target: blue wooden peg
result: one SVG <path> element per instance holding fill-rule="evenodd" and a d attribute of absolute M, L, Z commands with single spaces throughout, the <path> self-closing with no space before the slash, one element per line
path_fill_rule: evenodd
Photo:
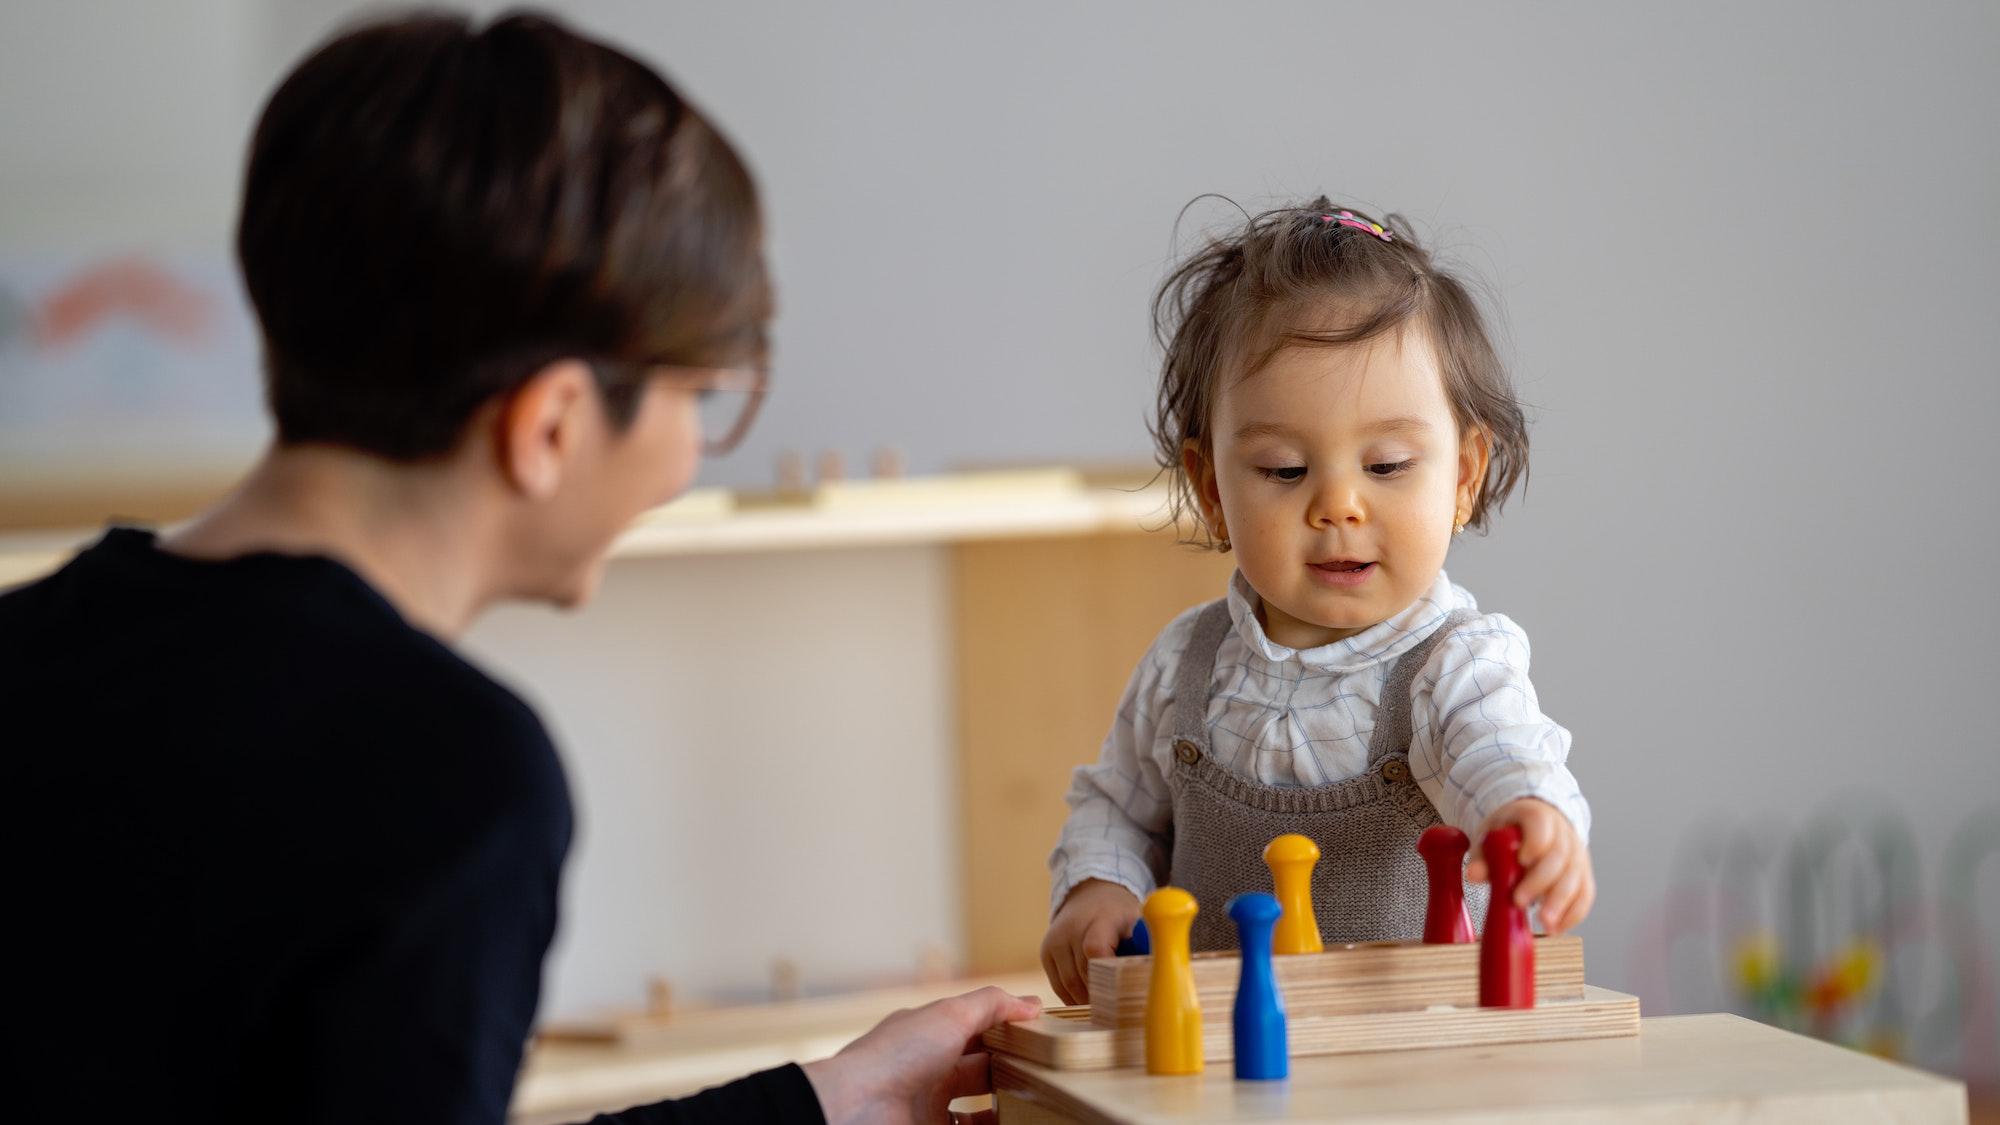
<path fill-rule="evenodd" d="M 1272 952 L 1273 932 L 1282 910 L 1273 894 L 1245 893 L 1232 898 L 1227 911 L 1238 927 L 1241 972 L 1233 1010 L 1234 1062 L 1236 1079 L 1261 1080 L 1285 1079 L 1288 1075 L 1287 1021 L 1274 976 Z"/>
<path fill-rule="evenodd" d="M 1144 919 L 1136 921 L 1132 933 L 1127 937 L 1121 939 L 1115 950 L 1115 956 L 1150 955 L 1150 939 Z"/>

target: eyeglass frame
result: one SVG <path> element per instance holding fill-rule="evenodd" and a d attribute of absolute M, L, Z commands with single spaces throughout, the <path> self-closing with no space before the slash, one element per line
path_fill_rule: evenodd
<path fill-rule="evenodd" d="M 761 363 L 754 366 L 724 367 L 706 367 L 666 364 L 647 364 L 644 369 L 648 375 L 667 375 L 675 386 L 702 394 L 718 392 L 743 392 L 747 398 L 729 432 L 719 438 L 713 438 L 706 434 L 702 435 L 701 452 L 704 457 L 720 457 L 734 450 L 741 442 L 753 423 L 769 390 L 769 366 Z"/>

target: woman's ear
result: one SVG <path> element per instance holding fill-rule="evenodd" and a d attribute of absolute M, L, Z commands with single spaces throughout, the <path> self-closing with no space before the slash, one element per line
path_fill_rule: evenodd
<path fill-rule="evenodd" d="M 1213 460 L 1205 446 L 1195 439 L 1185 439 L 1181 448 L 1182 467 L 1203 518 L 1212 537 L 1226 544 L 1229 537 L 1221 504 Z"/>
<path fill-rule="evenodd" d="M 1455 525 L 1461 526 L 1470 521 L 1477 507 L 1485 481 L 1491 453 L 1491 438 L 1484 427 L 1475 425 L 1467 428 L 1461 443 L 1457 489 Z"/>
<path fill-rule="evenodd" d="M 556 494 L 586 437 L 594 402 L 594 384 L 588 366 L 578 359 L 558 360 L 540 369 L 501 401 L 495 433 L 499 469 L 509 486 L 531 500 L 545 500 Z"/>

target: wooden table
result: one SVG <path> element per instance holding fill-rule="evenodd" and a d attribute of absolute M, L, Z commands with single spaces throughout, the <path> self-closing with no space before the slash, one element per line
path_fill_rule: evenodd
<path fill-rule="evenodd" d="M 1060 1072 L 1006 1056 L 994 1056 L 993 1076 L 1002 1125 L 1041 1125 L 1052 1122 L 1394 1122 L 1398 1125 L 1444 1122 L 1814 1122 L 1964 1123 L 1968 1101 L 1962 1084 L 1727 1014 L 1646 1018 L 1637 1038 L 1610 1039 L 1294 1058 L 1290 1080 L 1273 1083 L 1236 1082 L 1225 1065 L 1191 1077 L 1154 1077 L 1138 1069 Z"/>

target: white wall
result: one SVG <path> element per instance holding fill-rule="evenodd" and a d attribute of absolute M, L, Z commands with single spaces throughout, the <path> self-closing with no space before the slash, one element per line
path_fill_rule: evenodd
<path fill-rule="evenodd" d="M 566 878 L 562 931 L 548 970 L 545 1012 L 558 1015 L 641 1003 L 649 975 L 667 976 L 683 997 L 766 999 L 776 959 L 792 962 L 802 988 L 813 993 L 913 975 L 926 957 L 954 958 L 961 946 L 954 811 L 948 572 L 939 547 L 617 561 L 609 569 L 600 596 L 576 615 L 523 607 L 493 613 L 468 636 L 467 648 L 544 712 L 566 757 L 581 825 Z"/>
<path fill-rule="evenodd" d="M 1181 204 L 1207 190 L 1262 204 L 1320 191 L 1407 213 L 1504 297 L 1510 354 L 1536 419 L 1533 490 L 1454 563 L 1455 575 L 1531 630 L 1545 704 L 1576 731 L 1575 766 L 1597 805 L 1602 901 L 1588 929 L 1596 980 L 1645 987 L 1674 855 L 1714 815 L 1780 839 L 1840 794 L 1855 794 L 1910 821 L 1924 855 L 1927 902 L 1945 837 L 2000 791 L 1987 703 L 1999 674 L 1993 426 L 2000 417 L 2000 199 L 2000 8 L 1988 3 L 912 4 L 862 0 L 845 5 L 592 3 L 560 7 L 670 71 L 746 148 L 766 187 L 782 298 L 780 387 L 748 448 L 712 479 L 762 483 L 777 449 L 904 447 L 919 471 L 962 461 L 1141 457 L 1153 368 L 1144 315 Z M 212 223 L 212 198 L 162 216 L 156 194 L 218 184 L 246 119 L 217 76 L 245 33 L 238 74 L 271 74 L 350 4 L 196 5 L 202 29 L 90 18 L 57 3 L 6 11 L 0 230 L 16 242 L 42 231 L 41 208 L 64 230 L 160 233 Z M 658 916 L 637 907 L 639 867 L 593 867 L 612 841 L 712 840 L 711 791 L 751 782 L 681 758 L 665 721 L 713 723 L 692 698 L 651 692 L 681 651 L 669 608 L 724 628 L 671 563 L 616 574 L 602 606 L 561 632 L 532 615 L 497 619 L 477 642 L 548 701 L 594 824 L 554 994 L 558 1007 L 620 992 L 649 941 L 684 949 L 688 970 L 734 984 L 760 975 L 765 939 L 740 949 L 679 909 L 723 890 L 660 857 Z M 145 106 L 113 113 L 103 90 L 154 73 Z M 650 826 L 625 779 L 673 787 Z M 877 635 L 935 645 L 934 626 L 906 616 Z M 936 846 L 935 822 L 909 830 L 912 851 Z M 923 927 L 951 915 L 895 899 Z M 1655 1010 L 1698 1001 L 1649 987 Z M 66 171 L 62 182 L 19 171 L 37 160 Z M 717 590 L 751 590 L 727 567 Z"/>
<path fill-rule="evenodd" d="M 160 249 L 206 248 L 226 237 L 234 209 L 242 149 L 266 68 L 255 65 L 264 55 L 252 0 L 178 0 L 173 4 L 9 4 L 0 14 L 0 243 L 8 253 L 120 251 L 136 245 Z"/>

